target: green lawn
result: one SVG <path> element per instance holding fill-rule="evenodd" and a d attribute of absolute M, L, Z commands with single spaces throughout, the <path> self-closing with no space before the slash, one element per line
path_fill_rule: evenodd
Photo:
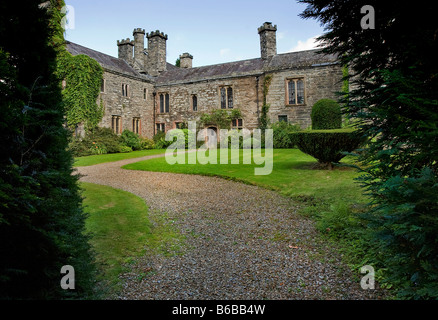
<path fill-rule="evenodd" d="M 86 221 L 86 231 L 92 234 L 91 243 L 96 253 L 97 264 L 102 267 L 101 274 L 101 280 L 108 282 L 110 290 L 117 288 L 119 274 L 125 270 L 124 264 L 132 262 L 135 258 L 145 254 L 145 249 L 165 254 L 169 254 L 169 248 L 176 252 L 183 238 L 167 223 L 165 214 L 154 218 L 154 225 L 150 220 L 150 212 L 144 200 L 128 192 L 105 186 L 87 183 L 80 183 L 83 191 L 85 210 L 89 216 Z"/>
<path fill-rule="evenodd" d="M 76 167 L 89 166 L 102 163 L 113 162 L 126 159 L 129 159 L 165 153 L 166 149 L 154 149 L 150 150 L 146 150 L 136 151 L 128 153 L 119 153 L 113 154 L 95 155 L 75 158 L 74 166 Z"/>
<path fill-rule="evenodd" d="M 265 176 L 256 176 L 254 172 L 255 164 L 244 165 L 242 161 L 237 165 L 227 164 L 210 164 L 206 165 L 182 164 L 168 165 L 165 158 L 159 158 L 135 163 L 124 166 L 124 169 L 192 174 L 211 175 L 232 179 L 278 191 L 287 196 L 307 201 L 315 198 L 319 201 L 334 203 L 338 201 L 347 202 L 361 202 L 366 200 L 359 186 L 352 180 L 359 174 L 352 168 L 342 167 L 331 170 L 321 170 L 315 169 L 318 161 L 296 149 L 274 149 L 274 164 L 272 174 Z M 344 163 L 351 163 L 351 159 L 346 158 Z M 242 160 L 242 149 L 239 156 Z"/>

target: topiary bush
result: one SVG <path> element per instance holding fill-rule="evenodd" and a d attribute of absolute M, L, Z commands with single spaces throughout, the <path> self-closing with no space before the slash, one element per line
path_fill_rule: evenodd
<path fill-rule="evenodd" d="M 351 152 L 359 148 L 361 144 L 366 140 L 355 131 L 351 129 L 339 129 L 337 130 L 316 130 L 293 133 L 293 135 L 298 148 L 303 152 L 317 159 L 319 163 L 331 169 L 333 163 L 339 163 L 341 159 L 345 157 L 347 153 Z"/>
<path fill-rule="evenodd" d="M 341 108 L 339 104 L 335 101 L 330 99 L 321 99 L 313 106 L 311 114 L 312 126 L 312 130 L 317 130 L 340 129 L 342 126 L 342 119 Z"/>

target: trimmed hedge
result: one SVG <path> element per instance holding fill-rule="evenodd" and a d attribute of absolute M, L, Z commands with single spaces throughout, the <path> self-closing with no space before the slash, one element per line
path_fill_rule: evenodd
<path fill-rule="evenodd" d="M 317 159 L 319 163 L 331 166 L 332 163 L 339 163 L 341 159 L 347 155 L 343 152 L 349 153 L 359 148 L 361 144 L 365 141 L 357 132 L 351 129 L 339 129 L 335 130 L 318 130 L 298 132 L 292 134 L 298 148 L 303 152 Z"/>
<path fill-rule="evenodd" d="M 311 112 L 312 128 L 313 130 L 317 130 L 340 129 L 342 126 L 342 117 L 341 108 L 339 104 L 335 101 L 330 99 L 322 99 L 317 101 L 313 107 Z"/>

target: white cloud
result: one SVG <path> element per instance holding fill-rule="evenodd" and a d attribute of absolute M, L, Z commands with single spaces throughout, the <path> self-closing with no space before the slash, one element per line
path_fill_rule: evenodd
<path fill-rule="evenodd" d="M 291 49 L 288 51 L 291 52 L 302 51 L 315 49 L 317 48 L 319 41 L 318 43 L 317 38 L 320 36 L 315 36 L 303 41 L 299 40 L 296 46 L 295 46 Z"/>

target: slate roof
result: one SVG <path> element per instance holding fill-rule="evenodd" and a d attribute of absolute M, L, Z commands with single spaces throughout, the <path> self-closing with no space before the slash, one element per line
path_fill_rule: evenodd
<path fill-rule="evenodd" d="M 336 63 L 337 57 L 333 55 L 326 55 L 318 54 L 318 49 L 312 50 L 279 54 L 265 61 L 260 58 L 252 59 L 186 69 L 176 67 L 167 62 L 167 71 L 162 72 L 157 78 L 152 77 L 148 75 L 141 74 L 123 60 L 82 46 L 71 42 L 67 42 L 67 50 L 73 55 L 84 54 L 94 59 L 106 69 L 112 71 L 139 78 L 146 79 L 156 82 L 157 85 L 165 85 L 195 82 L 199 81 L 253 75 L 260 75 L 265 72 L 307 67 Z"/>
<path fill-rule="evenodd" d="M 71 42 L 67 42 L 67 49 L 73 56 L 82 54 L 86 55 L 95 60 L 103 67 L 108 70 L 113 71 L 124 74 L 130 76 L 142 78 L 146 78 L 146 76 L 139 73 L 125 61 L 121 59 L 105 54 Z"/>
<path fill-rule="evenodd" d="M 244 76 L 261 74 L 265 72 L 288 69 L 308 67 L 336 63 L 337 59 L 335 55 L 328 55 L 318 54 L 318 49 L 312 50 L 279 54 L 265 61 L 260 58 L 239 61 L 213 65 L 187 69 L 177 68 L 168 69 L 157 78 L 157 84 L 162 85 L 178 83 L 183 83 L 200 81 L 210 79 L 212 80 L 222 78 Z"/>

